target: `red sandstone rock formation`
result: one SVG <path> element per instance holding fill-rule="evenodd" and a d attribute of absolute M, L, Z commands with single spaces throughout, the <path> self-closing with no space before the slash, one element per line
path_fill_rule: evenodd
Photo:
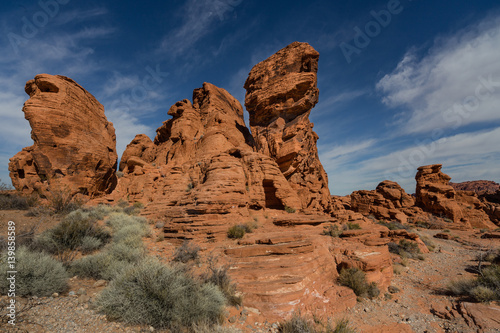
<path fill-rule="evenodd" d="M 366 216 L 371 215 L 378 219 L 387 220 L 396 220 L 402 223 L 407 223 L 407 216 L 402 209 L 406 209 L 414 206 L 414 198 L 406 193 L 396 182 L 386 180 L 380 183 L 377 187 L 375 191 L 368 191 L 364 190 L 360 191 L 356 191 L 351 194 L 351 209 Z"/>
<path fill-rule="evenodd" d="M 116 175 L 117 157 L 114 126 L 105 117 L 103 106 L 87 91 L 71 79 L 64 76 L 41 74 L 26 83 L 25 91 L 31 97 L 24 104 L 23 111 L 32 129 L 31 136 L 35 144 L 27 147 L 10 159 L 9 168 L 11 178 L 15 188 L 27 193 L 35 191 L 42 193 L 51 188 L 69 190 L 72 194 L 81 193 L 93 196 L 111 192 L 116 185 Z"/>
<path fill-rule="evenodd" d="M 449 183 L 455 190 L 468 191 L 472 191 L 479 195 L 493 194 L 500 189 L 500 184 L 493 181 L 481 180 L 476 181 L 468 181 L 459 183 L 455 183 L 451 182 Z"/>
<path fill-rule="evenodd" d="M 441 164 L 432 165 L 419 167 L 416 177 L 417 184 L 416 191 L 416 205 L 428 212 L 446 217 L 453 221 L 456 227 L 469 228 L 473 227 L 482 228 L 495 228 L 495 226 L 483 210 L 483 205 L 475 193 L 460 191 L 456 191 L 449 183 L 451 177 L 441 172 Z"/>
<path fill-rule="evenodd" d="M 332 209 L 327 176 L 319 160 L 316 144 L 318 137 L 313 130 L 313 125 L 309 120 L 309 114 L 318 101 L 317 74 L 319 53 L 306 43 L 295 42 L 255 66 L 251 71 L 245 85 L 246 92 L 245 105 L 250 115 L 250 124 L 257 151 L 273 158 L 292 187 L 299 194 L 300 200 L 300 208 L 309 210 L 331 212 Z"/>
<path fill-rule="evenodd" d="M 169 220 L 166 236 L 177 238 L 191 238 L 201 235 L 205 237 L 224 237 L 230 220 L 241 219 L 241 214 L 248 215 L 248 209 L 256 210 L 266 208 L 284 210 L 285 207 L 300 207 L 300 202 L 296 192 L 290 186 L 273 159 L 265 155 L 253 151 L 253 140 L 243 121 L 243 110 L 239 102 L 226 91 L 206 82 L 203 87 L 194 91 L 192 104 L 189 100 L 180 101 L 171 107 L 168 113 L 172 118 L 166 121 L 158 128 L 156 137 L 153 142 L 143 134 L 138 136 L 128 145 L 119 167 L 125 174 L 114 194 L 115 198 L 124 197 L 149 203 L 147 211 Z M 237 214 L 237 218 L 231 217 L 230 213 Z"/>

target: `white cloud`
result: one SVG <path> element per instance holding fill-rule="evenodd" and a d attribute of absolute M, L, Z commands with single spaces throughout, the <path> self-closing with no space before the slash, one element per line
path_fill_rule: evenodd
<path fill-rule="evenodd" d="M 500 153 L 498 149 L 498 142 L 500 142 L 500 126 L 490 130 L 459 134 L 415 143 L 409 147 L 392 152 L 387 152 L 374 158 L 368 158 L 368 154 L 375 145 L 369 145 L 363 142 L 345 147 L 334 149 L 332 155 L 342 158 L 343 154 L 347 154 L 349 163 L 335 164 L 335 157 L 332 162 L 326 157 L 323 164 L 328 173 L 332 192 L 336 194 L 349 194 L 352 190 L 365 189 L 374 189 L 378 183 L 386 179 L 398 182 L 407 192 L 412 193 L 416 190 L 414 177 L 419 166 L 431 164 L 443 164 L 443 172 L 448 172 L 454 181 L 476 180 L 481 179 L 500 181 Z M 351 162 L 356 160 L 361 160 L 361 162 Z M 356 149 L 366 147 L 366 149 Z"/>
<path fill-rule="evenodd" d="M 410 50 L 399 63 L 392 73 L 385 75 L 376 85 L 377 89 L 383 93 L 383 102 L 390 107 L 404 107 L 410 111 L 409 117 L 405 119 L 401 131 L 408 133 L 421 133 L 436 129 L 458 128 L 466 125 L 500 120 L 500 113 L 497 108 L 500 103 L 500 63 L 498 59 L 500 52 L 500 17 L 486 19 L 478 24 L 467 27 L 453 36 L 443 37 L 436 39 L 434 45 L 425 56 L 419 58 L 415 49 Z"/>
<path fill-rule="evenodd" d="M 106 111 L 106 115 L 108 120 L 112 122 L 114 126 L 117 140 L 117 150 L 119 158 L 120 158 L 127 145 L 128 145 L 137 134 L 146 134 L 151 136 L 151 133 L 154 133 L 154 130 L 150 127 L 141 123 L 138 118 L 134 116 L 129 113 L 123 112 L 118 109 L 111 109 Z"/>

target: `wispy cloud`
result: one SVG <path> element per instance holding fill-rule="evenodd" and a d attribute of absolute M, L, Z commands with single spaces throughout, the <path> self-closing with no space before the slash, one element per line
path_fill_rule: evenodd
<path fill-rule="evenodd" d="M 207 35 L 211 33 L 216 26 L 216 23 L 221 22 L 228 17 L 242 1 L 212 0 L 188 0 L 182 8 L 179 15 L 181 22 L 180 26 L 165 36 L 161 42 L 159 51 L 163 53 L 167 52 L 174 57 L 181 55 L 192 48 L 194 44 Z"/>
<path fill-rule="evenodd" d="M 402 132 L 417 133 L 427 132 L 438 128 L 443 129 L 456 128 L 475 123 L 482 123 L 500 120 L 498 109 L 500 102 L 500 63 L 498 59 L 500 52 L 500 17 L 486 19 L 476 25 L 472 25 L 451 36 L 441 37 L 435 40 L 434 45 L 426 55 L 420 58 L 415 48 L 409 51 L 399 63 L 392 73 L 386 75 L 375 85 L 383 95 L 383 102 L 390 107 L 402 107 L 409 110 L 409 115 L 401 118 L 403 123 Z"/>
<path fill-rule="evenodd" d="M 320 155 L 324 166 L 329 175 L 330 184 L 334 194 L 347 194 L 356 189 L 374 189 L 379 182 L 387 179 L 397 182 L 412 194 L 415 189 L 414 177 L 419 166 L 438 163 L 444 166 L 443 171 L 451 170 L 450 175 L 457 181 L 484 179 L 498 181 L 500 180 L 500 152 L 497 147 L 500 140 L 500 127 L 489 130 L 464 133 L 413 144 L 395 151 L 386 151 L 376 157 L 370 157 L 370 152 L 377 143 L 362 142 L 333 149 L 329 152 Z M 342 156 L 347 156 L 347 163 L 335 163 L 339 159 L 343 162 Z M 329 154 L 336 157 L 330 159 L 325 155 Z"/>

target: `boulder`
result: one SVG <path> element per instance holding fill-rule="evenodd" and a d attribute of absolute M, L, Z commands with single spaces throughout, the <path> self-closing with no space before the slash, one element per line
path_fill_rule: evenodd
<path fill-rule="evenodd" d="M 106 119 L 103 106 L 85 89 L 67 76 L 41 74 L 26 83 L 25 91 L 30 97 L 24 104 L 23 111 L 32 129 L 31 134 L 34 144 L 24 149 L 9 160 L 9 170 L 13 185 L 16 189 L 26 193 L 38 192 L 43 195 L 51 189 L 56 189 L 93 196 L 109 193 L 115 188 L 117 181 L 115 173 L 117 165 L 116 140 L 113 124 Z"/>

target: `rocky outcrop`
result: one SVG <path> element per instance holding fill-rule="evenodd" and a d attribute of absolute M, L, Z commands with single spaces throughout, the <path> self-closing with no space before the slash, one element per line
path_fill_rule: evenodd
<path fill-rule="evenodd" d="M 468 228 L 495 228 L 495 226 L 491 221 L 483 209 L 483 205 L 475 193 L 460 191 L 456 191 L 449 183 L 451 177 L 441 172 L 442 164 L 437 164 L 419 167 L 416 177 L 417 184 L 416 191 L 416 205 L 420 207 L 425 211 L 448 218 L 453 222 L 455 227 Z"/>
<path fill-rule="evenodd" d="M 316 144 L 318 137 L 313 130 L 313 125 L 309 120 L 309 114 L 318 101 L 317 74 L 319 53 L 306 43 L 295 42 L 255 66 L 251 71 L 244 87 L 247 91 L 245 100 L 245 104 L 250 116 L 250 124 L 257 151 L 273 158 L 293 189 L 298 193 L 300 200 L 300 206 L 295 208 L 331 212 L 332 209 L 327 176 L 319 160 Z"/>
<path fill-rule="evenodd" d="M 9 170 L 13 185 L 18 190 L 28 193 L 36 191 L 43 195 L 54 188 L 71 192 L 73 194 L 80 193 L 93 196 L 111 192 L 116 186 L 115 170 L 117 165 L 117 160 L 115 130 L 112 123 L 107 121 L 103 107 L 91 94 L 70 78 L 58 75 L 41 74 L 26 83 L 25 91 L 30 97 L 24 104 L 23 111 L 32 128 L 31 135 L 35 145 L 27 147 L 10 159 Z"/>
<path fill-rule="evenodd" d="M 374 191 L 369 191 L 365 190 L 353 192 L 350 197 L 351 199 L 351 209 L 366 216 L 371 215 L 377 219 L 386 220 L 396 220 L 402 223 L 407 223 L 407 216 L 403 211 L 403 209 L 407 209 L 413 206 L 415 201 L 413 197 L 409 195 L 395 182 L 386 180 L 380 183 Z"/>
<path fill-rule="evenodd" d="M 470 191 L 474 192 L 478 195 L 484 195 L 493 194 L 500 189 L 500 184 L 493 181 L 481 180 L 476 181 L 469 181 L 457 183 L 450 182 L 450 184 L 455 190 L 466 191 Z"/>
<path fill-rule="evenodd" d="M 165 228 L 167 237 L 180 239 L 202 237 L 211 239 L 225 238 L 228 227 L 236 220 L 248 215 L 248 210 L 272 209 L 283 210 L 287 207 L 300 207 L 300 201 L 296 192 L 287 181 L 273 159 L 263 154 L 255 152 L 253 148 L 253 139 L 244 123 L 242 105 L 226 91 L 211 84 L 205 82 L 202 88 L 194 90 L 193 101 L 185 100 L 178 102 L 169 109 L 168 114 L 173 117 L 166 121 L 158 128 L 154 142 L 142 135 L 137 136 L 128 146 L 122 158 L 120 169 L 125 173 L 117 189 L 110 198 L 120 198 L 127 197 L 132 201 L 141 201 L 148 204 L 145 212 L 168 221 Z"/>

